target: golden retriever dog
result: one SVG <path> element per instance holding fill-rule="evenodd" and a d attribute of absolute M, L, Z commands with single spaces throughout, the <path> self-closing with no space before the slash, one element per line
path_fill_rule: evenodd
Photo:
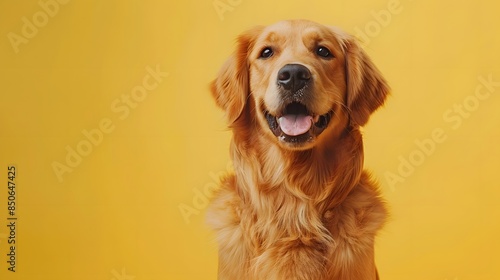
<path fill-rule="evenodd" d="M 387 212 L 376 184 L 363 169 L 363 145 L 360 127 L 366 124 L 372 112 L 383 104 L 389 89 L 385 80 L 354 38 L 339 29 L 304 20 L 289 20 L 265 27 L 257 27 L 242 34 L 238 39 L 236 51 L 224 65 L 211 85 L 211 92 L 218 106 L 224 109 L 233 134 L 230 151 L 234 172 L 221 179 L 221 187 L 216 192 L 207 212 L 207 222 L 215 232 L 219 248 L 219 280 L 321 280 L 325 279 L 358 280 L 379 279 L 374 260 L 374 238 L 386 220 Z"/>

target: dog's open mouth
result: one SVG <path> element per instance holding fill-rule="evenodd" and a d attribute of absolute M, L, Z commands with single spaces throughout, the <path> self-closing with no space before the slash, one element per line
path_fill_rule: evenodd
<path fill-rule="evenodd" d="M 333 111 L 331 111 L 323 115 L 319 115 L 311 113 L 304 104 L 297 102 L 293 102 L 285 106 L 283 111 L 281 114 L 274 116 L 264 109 L 264 113 L 270 128 L 274 135 L 278 137 L 281 141 L 298 144 L 300 143 L 312 141 L 316 137 L 323 132 L 330 122 Z"/>

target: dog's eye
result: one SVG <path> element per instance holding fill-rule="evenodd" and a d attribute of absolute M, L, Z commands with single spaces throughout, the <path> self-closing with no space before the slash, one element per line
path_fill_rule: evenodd
<path fill-rule="evenodd" d="M 329 50 L 326 47 L 320 46 L 316 48 L 316 54 L 324 58 L 328 58 L 333 57 L 333 56 Z"/>
<path fill-rule="evenodd" d="M 265 48 L 261 51 L 260 58 L 268 58 L 272 56 L 274 52 L 273 51 L 270 47 L 267 47 Z"/>

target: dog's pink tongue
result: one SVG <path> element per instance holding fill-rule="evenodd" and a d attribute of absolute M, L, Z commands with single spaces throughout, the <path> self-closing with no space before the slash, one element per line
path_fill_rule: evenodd
<path fill-rule="evenodd" d="M 291 114 L 289 115 L 285 115 L 279 118 L 278 122 L 282 131 L 286 134 L 291 136 L 295 136 L 303 134 L 307 132 L 311 127 L 314 119 L 310 116 L 302 115 L 295 115 Z"/>

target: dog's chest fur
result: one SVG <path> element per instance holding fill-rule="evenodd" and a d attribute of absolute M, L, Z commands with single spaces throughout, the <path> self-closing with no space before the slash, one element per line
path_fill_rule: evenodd
<path fill-rule="evenodd" d="M 386 212 L 375 185 L 371 182 L 368 175 L 363 172 L 359 181 L 342 202 L 336 206 L 314 202 L 302 193 L 294 192 L 288 181 L 275 173 L 261 174 L 245 173 L 245 164 L 239 161 L 238 166 L 242 167 L 239 174 L 229 176 L 223 180 L 221 188 L 216 195 L 208 212 L 208 223 L 215 229 L 219 248 L 219 279 L 309 279 L 313 280 L 330 279 L 375 279 L 376 274 L 373 262 L 373 245 L 375 234 L 385 222 Z M 353 272 L 360 263 L 366 266 L 373 265 L 373 272 L 369 269 L 359 270 L 359 275 Z M 255 166 L 247 166 L 255 171 Z M 240 275 L 243 270 L 248 275 Z M 316 185 L 317 188 L 325 187 Z"/>

